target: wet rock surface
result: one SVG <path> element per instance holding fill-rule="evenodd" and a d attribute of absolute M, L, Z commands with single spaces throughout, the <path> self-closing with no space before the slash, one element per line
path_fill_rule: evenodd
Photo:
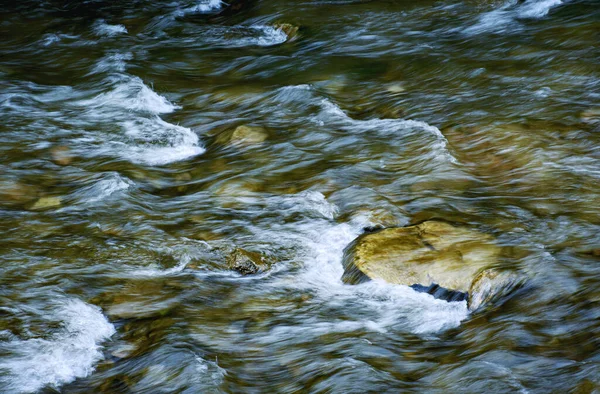
<path fill-rule="evenodd" d="M 472 289 L 472 284 L 481 270 L 497 262 L 502 249 L 495 243 L 493 236 L 462 226 L 455 225 L 439 220 L 430 220 L 417 225 L 405 227 L 390 228 L 363 234 L 346 248 L 343 262 L 345 270 L 342 279 L 345 283 L 356 284 L 372 279 L 382 280 L 390 283 L 410 286 L 418 291 L 430 293 L 436 297 L 450 301 L 459 301 L 467 299 Z M 480 298 L 487 298 L 478 295 L 477 307 L 481 304 Z M 489 274 L 486 278 L 494 279 L 495 275 Z"/>
<path fill-rule="evenodd" d="M 0 280 L 0 392 L 129 393 L 465 392 L 470 393 L 588 393 L 600 387 L 598 357 L 600 282 L 600 176 L 597 31 L 600 12 L 594 1 L 331 1 L 181 0 L 132 2 L 28 0 L 2 3 L 2 12 L 0 210 L 2 273 Z M 430 272 L 401 286 L 379 279 L 356 285 L 342 283 L 344 249 L 356 238 L 439 218 L 493 234 L 502 250 L 499 259 L 466 276 L 461 286 L 450 283 L 451 252 L 420 235 L 418 250 L 441 254 L 444 265 L 436 272 L 421 261 L 412 272 Z M 245 255 L 227 258 L 237 247 L 262 255 L 257 259 Z M 531 278 L 525 285 L 514 274 Z"/>

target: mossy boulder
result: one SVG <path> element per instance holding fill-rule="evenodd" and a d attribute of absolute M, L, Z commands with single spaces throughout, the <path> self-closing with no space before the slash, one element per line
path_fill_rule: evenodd
<path fill-rule="evenodd" d="M 457 301 L 465 299 L 471 294 L 474 281 L 482 271 L 497 262 L 502 249 L 495 243 L 493 236 L 462 226 L 457 226 L 441 220 L 429 220 L 417 225 L 405 227 L 388 228 L 375 232 L 361 235 L 346 248 L 343 261 L 344 271 L 342 279 L 345 283 L 356 284 L 372 279 L 384 280 L 389 283 L 411 286 L 418 291 L 424 291 L 449 301 Z"/>

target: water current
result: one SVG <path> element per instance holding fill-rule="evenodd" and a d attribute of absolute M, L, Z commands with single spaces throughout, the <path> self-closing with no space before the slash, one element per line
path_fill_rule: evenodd
<path fill-rule="evenodd" d="M 600 4 L 595 0 L 372 0 L 233 0 L 140 0 L 125 2 L 105 0 L 27 0 L 0 2 L 0 393 L 399 393 L 600 393 Z M 470 312 L 465 301 L 447 302 L 405 286 L 373 281 L 353 286 L 341 282 L 343 249 L 369 226 L 401 226 L 437 217 L 492 233 L 509 252 L 499 264 L 527 276 L 527 284 L 495 304 Z M 253 276 L 232 271 L 228 258 L 238 248 L 261 254 L 270 266 Z M 256 134 L 235 140 L 244 129 Z"/>

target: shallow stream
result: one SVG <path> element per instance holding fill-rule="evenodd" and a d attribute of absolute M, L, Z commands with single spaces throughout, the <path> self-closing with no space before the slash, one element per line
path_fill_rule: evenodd
<path fill-rule="evenodd" d="M 367 392 L 414 393 L 588 393 L 600 390 L 600 6 L 596 0 L 506 0 L 242 1 L 235 11 L 218 1 L 92 1 L 27 0 L 0 4 L 0 393 L 363 393 Z M 500 302 L 469 313 L 465 302 L 446 302 L 407 287 L 373 281 L 354 286 L 341 283 L 343 249 L 368 226 L 399 226 L 437 217 L 491 233 L 508 252 L 499 264 L 527 276 L 527 284 Z M 260 274 L 244 276 L 230 269 L 226 260 L 236 247 L 261 254 L 273 265 Z M 261 130 L 257 138 L 233 142 L 231 131 L 244 124 Z"/>

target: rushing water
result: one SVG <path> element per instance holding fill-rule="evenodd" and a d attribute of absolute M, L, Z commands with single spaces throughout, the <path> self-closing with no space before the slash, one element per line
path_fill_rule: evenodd
<path fill-rule="evenodd" d="M 282 392 L 346 393 L 351 392 L 457 392 L 588 393 L 600 390 L 600 8 L 596 0 L 317 1 L 259 0 L 228 8 L 218 0 L 30 1 L 0 3 L 0 236 L 0 392 L 129 393 Z M 527 286 L 498 303 L 470 314 L 464 301 L 448 303 L 407 287 L 375 282 L 352 286 L 341 283 L 343 250 L 367 225 L 402 225 L 429 218 L 445 218 L 490 232 L 510 251 L 501 264 L 528 276 Z M 227 257 L 236 247 L 264 254 L 273 266 L 258 275 L 242 276 L 228 268 Z M 264 127 L 262 142 L 230 144 L 224 136 L 240 125 Z M 289 23 L 300 28 L 289 36 L 275 23 Z"/>

